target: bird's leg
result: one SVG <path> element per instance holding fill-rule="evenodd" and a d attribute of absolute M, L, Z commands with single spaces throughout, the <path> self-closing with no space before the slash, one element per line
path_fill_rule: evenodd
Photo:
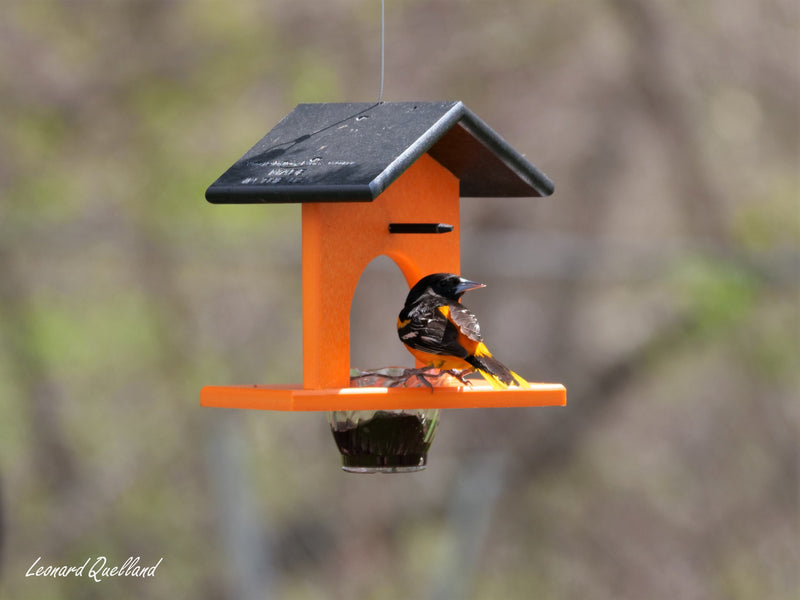
<path fill-rule="evenodd" d="M 425 367 L 414 369 L 405 369 L 401 377 L 404 383 L 411 378 L 415 376 L 432 390 L 434 386 L 427 378 L 435 375 L 426 373 L 436 367 L 429 365 Z M 434 376 L 438 377 L 442 374 L 446 374 L 452 376 L 465 386 L 472 386 L 471 381 L 465 378 L 465 375 L 474 371 L 471 369 L 458 370 L 456 369 L 449 369 L 445 370 L 441 370 Z M 402 382 L 397 382 L 398 385 Z"/>
<path fill-rule="evenodd" d="M 351 377 L 351 380 L 356 380 L 373 377 L 378 377 L 389 382 L 387 387 L 397 387 L 406 384 L 411 378 L 416 377 L 432 390 L 434 386 L 428 379 L 428 377 L 438 377 L 439 373 L 435 375 L 428 372 L 437 368 L 433 366 L 429 365 L 421 368 L 408 368 L 398 375 L 390 375 L 373 371 L 366 371 Z"/>
<path fill-rule="evenodd" d="M 409 380 L 415 376 L 433 391 L 433 384 L 426 378 L 429 376 L 434 376 L 427 372 L 436 368 L 431 365 L 424 366 L 426 367 L 408 369 L 404 369 L 402 375 L 397 376 L 396 380 L 390 387 L 395 387 L 404 384 Z"/>
<path fill-rule="evenodd" d="M 465 371 L 467 375 L 473 371 L 470 369 L 459 370 L 455 369 L 449 369 L 441 372 L 448 374 L 456 379 L 463 384 L 467 386 L 472 386 L 471 381 L 465 378 Z"/>
<path fill-rule="evenodd" d="M 428 378 L 438 378 L 442 374 L 446 374 L 452 376 L 465 386 L 472 386 L 471 381 L 464 377 L 474 371 L 470 369 L 459 370 L 455 369 L 440 370 L 437 374 L 429 373 L 437 367 L 430 365 L 418 368 L 410 368 L 404 369 L 402 373 L 398 375 L 390 375 L 369 371 L 360 374 L 350 379 L 360 379 L 370 377 L 380 377 L 391 381 L 387 387 L 397 387 L 405 384 L 414 377 L 417 377 L 421 382 L 432 390 L 434 386 Z"/>

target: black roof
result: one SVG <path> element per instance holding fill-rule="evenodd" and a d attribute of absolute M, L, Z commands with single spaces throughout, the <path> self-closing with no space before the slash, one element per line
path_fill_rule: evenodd
<path fill-rule="evenodd" d="M 465 197 L 525 197 L 550 195 L 555 187 L 550 180 L 460 102 L 398 102 L 394 103 L 342 103 L 300 104 L 208 188 L 205 198 L 214 203 L 284 203 L 334 201 L 372 201 L 417 159 L 426 151 L 460 180 L 460 196 Z"/>

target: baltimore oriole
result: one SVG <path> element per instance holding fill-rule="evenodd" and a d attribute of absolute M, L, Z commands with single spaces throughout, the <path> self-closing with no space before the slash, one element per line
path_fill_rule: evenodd
<path fill-rule="evenodd" d="M 495 359 L 484 343 L 477 318 L 469 309 L 460 303 L 461 296 L 467 291 L 486 286 L 449 273 L 436 273 L 424 277 L 411 288 L 397 322 L 398 335 L 409 351 L 429 368 L 458 372 L 465 371 L 478 371 L 494 388 L 503 389 L 512 385 L 527 388 L 528 382 Z"/>

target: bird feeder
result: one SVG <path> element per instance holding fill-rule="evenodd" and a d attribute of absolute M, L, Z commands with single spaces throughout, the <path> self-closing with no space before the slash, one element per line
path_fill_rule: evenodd
<path fill-rule="evenodd" d="M 426 274 L 437 272 L 460 273 L 460 235 L 459 206 L 461 197 L 540 197 L 552 194 L 553 183 L 460 102 L 401 102 L 300 104 L 208 188 L 205 198 L 214 204 L 302 203 L 302 272 L 303 384 L 208 386 L 201 390 L 202 406 L 287 411 L 394 411 L 424 409 L 566 405 L 566 390 L 562 384 L 532 383 L 530 389 L 494 390 L 487 384 L 398 387 L 355 386 L 351 382 L 350 349 L 350 308 L 358 281 L 367 264 L 382 254 L 396 262 L 410 287 Z"/>

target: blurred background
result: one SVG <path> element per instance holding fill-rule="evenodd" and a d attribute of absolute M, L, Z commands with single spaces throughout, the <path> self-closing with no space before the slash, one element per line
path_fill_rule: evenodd
<path fill-rule="evenodd" d="M 0 25 L 0 597 L 12 599 L 191 598 L 207 600 L 300 599 L 795 599 L 799 594 L 798 442 L 800 363 L 799 15 L 792 0 L 537 2 L 386 0 L 386 100 L 460 100 L 556 182 L 556 195 L 543 199 L 462 199 L 462 273 L 489 286 L 466 297 L 498 357 L 530 380 L 564 382 L 570 394 L 567 408 L 445 411 L 424 472 L 411 475 L 345 475 L 324 415 L 201 409 L 198 390 L 205 384 L 301 382 L 300 215 L 298 206 L 211 206 L 202 197 L 207 186 L 300 102 L 376 101 L 380 74 L 379 0 L 6 0 Z M 400 270 L 387 259 L 374 261 L 363 276 L 352 309 L 352 366 L 411 365 L 393 330 L 406 289 Z M 151 579 L 25 578 L 30 564 L 78 565 L 103 554 L 112 566 L 139 555 L 143 566 L 164 559 Z"/>

